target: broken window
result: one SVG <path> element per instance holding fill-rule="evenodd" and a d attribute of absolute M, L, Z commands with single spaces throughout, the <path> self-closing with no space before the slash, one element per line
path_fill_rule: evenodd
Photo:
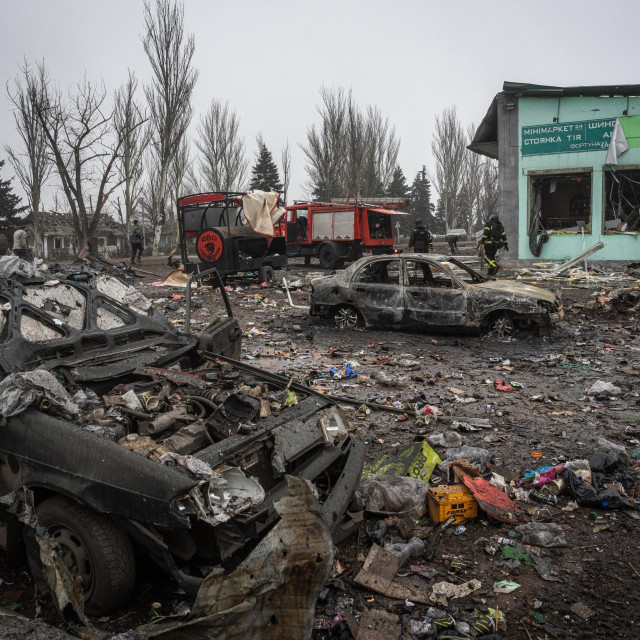
<path fill-rule="evenodd" d="M 407 260 L 406 263 L 408 286 L 433 286 L 433 284 L 430 271 L 425 263 L 414 261 L 416 260 Z"/>
<path fill-rule="evenodd" d="M 539 216 L 539 223 L 543 230 L 569 233 L 580 233 L 583 228 L 586 233 L 591 233 L 591 209 L 592 177 L 591 172 L 577 172 L 573 173 L 539 174 L 530 176 L 530 191 L 531 217 Z"/>
<path fill-rule="evenodd" d="M 355 282 L 366 283 L 393 284 L 399 284 L 400 274 L 400 261 L 396 259 L 387 261 L 377 261 L 369 263 L 362 268 L 355 277 Z"/>
<path fill-rule="evenodd" d="M 614 171 L 610 170 L 604 170 L 604 232 L 609 233 L 640 233 L 640 169 L 618 169 Z"/>

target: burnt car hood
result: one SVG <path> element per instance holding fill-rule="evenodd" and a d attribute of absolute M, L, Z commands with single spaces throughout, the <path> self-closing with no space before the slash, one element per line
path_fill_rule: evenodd
<path fill-rule="evenodd" d="M 0 376 L 37 368 L 51 370 L 60 367 L 70 370 L 72 378 L 77 382 L 89 382 L 105 380 L 132 372 L 139 367 L 154 363 L 162 363 L 165 357 L 173 358 L 175 353 L 195 348 L 197 341 L 195 337 L 178 334 L 164 318 L 155 316 L 150 302 L 136 291 L 115 278 L 101 276 L 88 282 L 63 281 L 36 279 L 32 281 L 0 280 L 0 307 L 2 311 L 0 341 Z"/>
<path fill-rule="evenodd" d="M 546 301 L 553 303 L 557 300 L 557 296 L 551 291 L 515 281 L 505 280 L 498 280 L 466 285 L 472 290 L 497 292 L 520 295 Z"/>

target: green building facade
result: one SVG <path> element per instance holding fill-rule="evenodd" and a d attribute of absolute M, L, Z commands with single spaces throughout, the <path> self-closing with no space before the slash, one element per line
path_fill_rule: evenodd
<path fill-rule="evenodd" d="M 640 259 L 640 85 L 565 88 L 505 83 L 503 91 L 495 97 L 469 148 L 474 151 L 499 160 L 499 212 L 509 238 L 512 257 L 521 261 L 566 260 L 601 241 L 605 246 L 592 259 L 600 261 L 631 261 Z M 628 148 L 607 164 L 607 156 L 613 139 L 616 149 Z"/>

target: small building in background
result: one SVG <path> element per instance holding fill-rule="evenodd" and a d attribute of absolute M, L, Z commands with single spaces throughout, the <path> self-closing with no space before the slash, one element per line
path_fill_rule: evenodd
<path fill-rule="evenodd" d="M 612 260 L 627 261 L 640 259 L 640 85 L 558 87 L 505 82 L 502 91 L 495 96 L 469 147 L 472 151 L 499 160 L 499 213 L 509 240 L 510 258 L 523 261 L 538 260 L 567 260 L 601 241 L 606 246 L 593 257 L 599 261 Z"/>
<path fill-rule="evenodd" d="M 39 217 L 44 260 L 63 260 L 75 258 L 81 248 L 78 244 L 78 240 L 72 222 L 72 216 L 68 214 L 52 212 L 40 212 Z M 126 239 L 119 223 L 107 216 L 102 215 L 96 235 L 98 240 L 97 253 L 104 258 L 126 255 L 129 251 L 128 237 Z M 30 239 L 34 237 L 31 213 L 25 219 Z"/>

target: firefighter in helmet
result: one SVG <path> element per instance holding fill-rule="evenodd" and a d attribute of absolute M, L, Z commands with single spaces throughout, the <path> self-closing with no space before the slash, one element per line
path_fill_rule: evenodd
<path fill-rule="evenodd" d="M 423 221 L 419 220 L 415 222 L 415 228 L 411 233 L 409 243 L 409 248 L 413 248 L 416 253 L 427 253 L 434 248 L 433 247 L 432 237 L 430 232 Z"/>
<path fill-rule="evenodd" d="M 508 251 L 508 246 L 507 237 L 503 226 L 499 219 L 498 215 L 493 215 L 485 226 L 480 242 L 484 245 L 485 253 L 484 259 L 488 266 L 488 275 L 495 275 L 500 267 L 496 260 L 496 255 L 498 250 L 503 247 Z"/>

